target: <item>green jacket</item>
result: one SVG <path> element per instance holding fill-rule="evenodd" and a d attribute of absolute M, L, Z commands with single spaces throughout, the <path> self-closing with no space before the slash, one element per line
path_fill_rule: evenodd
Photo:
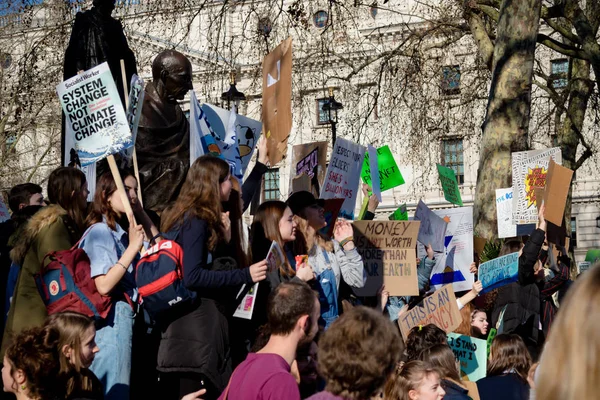
<path fill-rule="evenodd" d="M 28 222 L 21 236 L 17 241 L 10 254 L 13 262 L 21 267 L 12 300 L 3 337 L 1 351 L 3 356 L 13 337 L 25 329 L 43 325 L 47 315 L 46 308 L 38 292 L 34 279 L 34 275 L 40 272 L 42 262 L 47 253 L 71 248 L 79 238 L 78 230 L 64 209 L 57 205 L 51 205 L 38 211 Z"/>

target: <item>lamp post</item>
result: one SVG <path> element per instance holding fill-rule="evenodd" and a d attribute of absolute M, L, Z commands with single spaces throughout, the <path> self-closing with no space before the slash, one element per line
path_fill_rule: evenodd
<path fill-rule="evenodd" d="M 338 120 L 338 110 L 343 109 L 343 104 L 335 100 L 333 92 L 333 87 L 329 87 L 329 98 L 327 102 L 323 104 L 322 109 L 328 113 L 328 121 L 331 125 L 332 129 L 332 145 L 335 145 L 336 137 L 336 127 Z"/>
<path fill-rule="evenodd" d="M 230 71 L 230 86 L 228 91 L 222 93 L 221 100 L 227 101 L 227 109 L 230 110 L 230 103 L 233 101 L 236 107 L 236 113 L 239 106 L 240 101 L 246 100 L 246 96 L 241 92 L 237 90 L 236 85 L 236 75 L 234 71 Z"/>

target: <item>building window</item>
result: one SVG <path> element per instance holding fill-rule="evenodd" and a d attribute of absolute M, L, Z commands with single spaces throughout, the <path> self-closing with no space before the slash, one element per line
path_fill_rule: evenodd
<path fill-rule="evenodd" d="M 378 13 L 378 5 L 375 1 L 370 8 L 370 13 L 372 18 L 375 19 Z"/>
<path fill-rule="evenodd" d="M 16 152 L 16 148 L 15 146 L 17 138 L 16 135 L 12 134 L 7 134 L 5 138 L 5 150 L 6 152 L 14 154 Z"/>
<path fill-rule="evenodd" d="M 318 125 L 322 125 L 329 124 L 329 115 L 328 111 L 323 110 L 323 105 L 328 103 L 330 99 L 326 98 L 316 99 L 317 117 L 317 123 Z"/>
<path fill-rule="evenodd" d="M 442 164 L 445 166 L 453 169 L 456 175 L 458 184 L 464 184 L 464 173 L 463 150 L 463 139 L 446 139 L 442 141 Z"/>
<path fill-rule="evenodd" d="M 266 172 L 264 176 L 263 195 L 263 201 L 274 200 L 280 200 L 281 196 L 279 185 L 280 178 L 279 173 L 279 168 L 270 169 Z"/>
<path fill-rule="evenodd" d="M 568 83 L 568 74 L 569 64 L 568 59 L 558 59 L 554 60 L 551 60 L 551 73 L 550 78 L 551 82 L 551 86 L 555 89 L 565 88 Z"/>
<path fill-rule="evenodd" d="M 577 230 L 576 217 L 571 217 L 571 230 L 570 243 L 568 251 L 572 251 L 573 249 L 577 247 Z"/>
<path fill-rule="evenodd" d="M 459 65 L 452 66 L 442 66 L 442 93 L 445 95 L 460 94 L 460 84 L 461 74 Z"/>
<path fill-rule="evenodd" d="M 328 21 L 328 14 L 326 11 L 320 10 L 322 11 L 317 11 L 313 16 L 313 21 L 314 25 L 318 28 L 323 28 L 327 25 Z"/>

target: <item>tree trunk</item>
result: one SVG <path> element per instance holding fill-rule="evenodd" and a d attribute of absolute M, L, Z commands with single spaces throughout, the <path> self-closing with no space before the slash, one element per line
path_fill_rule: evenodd
<path fill-rule="evenodd" d="M 531 88 L 536 41 L 541 9 L 541 0 L 503 0 L 500 10 L 492 67 L 492 79 L 486 115 L 482 128 L 483 132 L 480 154 L 474 210 L 475 234 L 486 239 L 497 238 L 497 227 L 495 189 L 512 186 L 511 152 L 526 150 L 528 146 L 527 142 L 528 128 L 530 118 Z"/>

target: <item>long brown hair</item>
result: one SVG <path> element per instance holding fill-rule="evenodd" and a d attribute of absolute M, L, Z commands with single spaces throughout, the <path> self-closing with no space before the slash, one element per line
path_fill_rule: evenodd
<path fill-rule="evenodd" d="M 238 265 L 238 268 L 244 268 L 248 266 L 250 258 L 246 251 L 247 246 L 247 242 L 245 242 L 243 219 L 243 201 L 241 197 L 241 187 L 237 178 L 231 175 L 230 180 L 232 184 L 232 189 L 228 201 L 222 203 L 224 212 L 229 212 L 229 216 L 231 223 L 231 239 L 229 245 L 234 247 L 236 261 Z"/>
<path fill-rule="evenodd" d="M 108 171 L 101 175 L 97 182 L 95 194 L 90 213 L 86 220 L 86 227 L 103 221 L 103 215 L 106 219 L 107 225 L 114 231 L 120 216 L 112 207 L 109 201 L 110 197 L 117 191 L 117 187 L 111 172 Z M 119 170 L 120 175 L 123 180 L 131 176 L 135 178 L 131 172 L 123 170 Z"/>
<path fill-rule="evenodd" d="M 276 241 L 284 252 L 284 243 L 279 228 L 279 222 L 288 206 L 283 201 L 266 201 L 260 205 L 255 214 L 251 228 L 250 239 L 253 257 L 255 261 L 265 259 L 272 241 Z M 284 265 L 280 266 L 280 274 L 284 276 L 291 277 L 295 276 L 295 272 L 287 261 L 286 256 Z"/>
<path fill-rule="evenodd" d="M 221 214 L 223 210 L 221 200 L 220 184 L 224 182 L 230 174 L 230 167 L 228 163 L 221 159 L 210 155 L 206 155 L 199 158 L 193 163 L 188 172 L 180 193 L 176 201 L 164 211 L 161 217 L 161 230 L 166 233 L 184 222 L 184 217 L 196 217 L 204 220 L 208 223 L 210 234 L 207 247 L 212 251 L 223 237 L 222 230 Z"/>
<path fill-rule="evenodd" d="M 471 329 L 472 313 L 475 309 L 472 303 L 468 303 L 460 310 L 461 318 L 461 322 L 458 328 L 455 329 L 454 332 L 463 335 L 471 336 Z"/>
<path fill-rule="evenodd" d="M 436 344 L 422 351 L 420 356 L 421 360 L 429 364 L 440 372 L 443 379 L 449 379 L 458 383 L 462 382 L 456 364 L 456 359 L 453 352 L 447 344 Z"/>
<path fill-rule="evenodd" d="M 70 167 L 59 167 L 50 174 L 48 182 L 48 199 L 51 204 L 56 204 L 63 208 L 76 225 L 78 229 L 82 232 L 85 226 L 85 216 L 86 212 L 85 201 L 81 199 L 81 188 L 86 182 L 86 177 L 84 173 L 78 169 Z"/>
<path fill-rule="evenodd" d="M 532 360 L 523 340 L 517 334 L 500 334 L 494 338 L 491 346 L 488 367 L 488 376 L 501 375 L 508 371 L 513 369 L 526 383 L 529 370 Z"/>

